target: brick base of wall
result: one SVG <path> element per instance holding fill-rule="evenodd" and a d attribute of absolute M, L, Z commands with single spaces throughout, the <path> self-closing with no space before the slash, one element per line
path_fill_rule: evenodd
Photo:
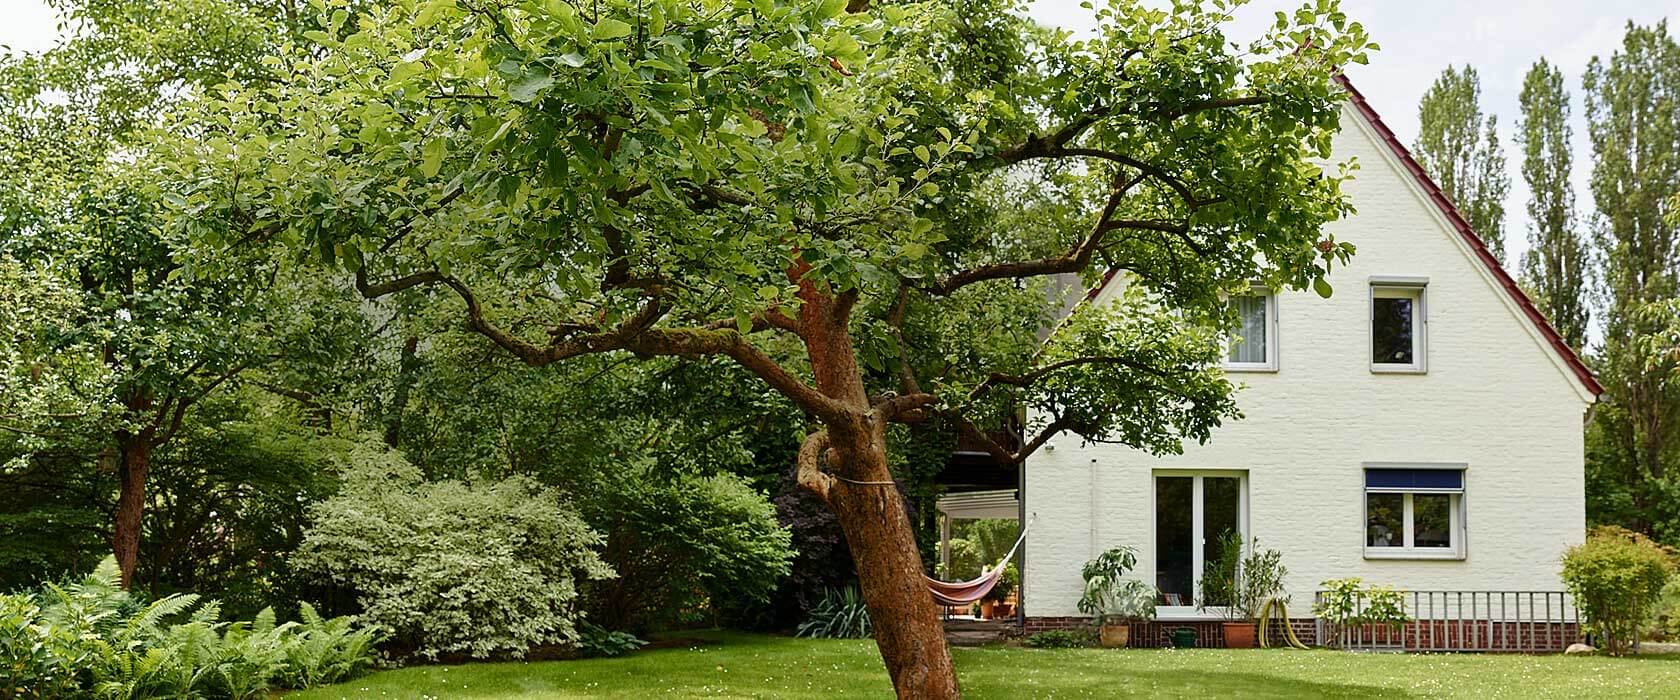
<path fill-rule="evenodd" d="M 1172 646 L 1171 635 L 1176 630 L 1187 628 L 1195 630 L 1197 647 L 1224 647 L 1224 638 L 1222 622 L 1217 620 L 1200 620 L 1196 621 L 1152 621 L 1132 625 L 1129 646 L 1135 648 L 1160 648 Z M 1026 617 L 1023 632 L 1028 635 L 1051 630 L 1077 630 L 1094 628 L 1089 617 Z M 1311 645 L 1316 643 L 1316 626 L 1314 618 L 1295 618 L 1288 622 L 1302 642 Z M 1266 631 L 1273 645 L 1281 646 L 1286 642 L 1281 623 L 1275 623 Z"/>
<path fill-rule="evenodd" d="M 1457 651 L 1464 650 L 1498 652 L 1533 653 L 1559 652 L 1571 645 L 1582 641 L 1582 630 L 1577 622 L 1530 622 L 1471 620 L 1416 620 L 1396 629 L 1367 626 L 1350 630 L 1344 637 L 1352 646 L 1397 648 L 1412 651 Z"/>
<path fill-rule="evenodd" d="M 1482 622 L 1442 620 L 1420 620 L 1407 624 L 1399 630 L 1365 628 L 1351 631 L 1349 640 L 1359 647 L 1383 647 L 1413 651 L 1478 651 L 1532 653 L 1559 652 L 1582 639 L 1582 631 L 1577 623 L 1553 622 Z M 1224 647 L 1224 637 L 1221 621 L 1153 621 L 1133 625 L 1128 646 L 1135 648 L 1157 648 L 1171 646 L 1171 632 L 1184 628 L 1195 630 L 1197 647 Z M 1093 629 L 1090 617 L 1026 617 L 1022 632 L 1028 635 L 1044 631 Z M 1287 622 L 1300 640 L 1309 646 L 1319 644 L 1317 621 L 1313 618 L 1292 618 Z M 1265 633 L 1274 646 L 1284 646 L 1285 640 L 1281 623 L 1274 623 Z"/>

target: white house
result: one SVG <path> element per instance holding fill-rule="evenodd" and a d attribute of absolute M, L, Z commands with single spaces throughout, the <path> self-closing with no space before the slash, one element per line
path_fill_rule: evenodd
<path fill-rule="evenodd" d="M 1245 340 L 1231 349 L 1228 363 L 1246 419 L 1228 422 L 1204 445 L 1188 444 L 1183 455 L 1157 458 L 1119 445 L 1088 444 L 1064 434 L 1028 460 L 1021 475 L 1019 513 L 1035 517 L 1024 551 L 1021 611 L 1028 631 L 1080 624 L 1081 564 L 1108 548 L 1127 544 L 1139 550 L 1138 576 L 1159 586 L 1161 624 L 1196 624 L 1210 613 L 1194 608 L 1196 583 L 1219 531 L 1236 530 L 1282 552 L 1294 618 L 1307 618 L 1320 581 L 1353 576 L 1450 601 L 1452 592 L 1560 591 L 1560 554 L 1585 536 L 1582 422 L 1602 389 L 1356 90 L 1344 82 L 1349 94 L 1334 143 L 1335 158 L 1357 157 L 1362 169 L 1345 187 L 1358 215 L 1329 225 L 1336 238 L 1358 246 L 1350 265 L 1334 272 L 1335 295 L 1257 290 L 1253 297 L 1234 299 L 1245 318 Z M 1417 613 L 1439 619 L 1498 619 L 1489 595 L 1460 597 L 1460 613 Z M 1103 304 L 1116 290 L 1104 287 L 1091 300 Z M 1533 623 L 1541 603 L 1531 596 L 1527 613 Z M 1557 593 L 1558 612 L 1541 620 L 1562 620 L 1563 597 Z"/>

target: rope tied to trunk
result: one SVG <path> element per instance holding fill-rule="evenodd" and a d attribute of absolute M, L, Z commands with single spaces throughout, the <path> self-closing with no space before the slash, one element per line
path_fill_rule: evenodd
<path fill-rule="evenodd" d="M 892 480 L 878 481 L 863 481 L 851 479 L 834 474 L 830 474 L 831 477 L 837 480 L 857 485 L 896 485 L 897 482 Z"/>

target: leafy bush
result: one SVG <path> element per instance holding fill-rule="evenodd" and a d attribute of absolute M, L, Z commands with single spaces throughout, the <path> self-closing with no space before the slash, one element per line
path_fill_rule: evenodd
<path fill-rule="evenodd" d="M 498 655 L 521 657 L 532 644 L 576 642 L 580 584 L 614 575 L 595 552 L 602 539 L 552 491 L 521 477 L 472 485 L 457 481 L 425 482 L 415 467 L 373 446 L 358 447 L 341 493 L 312 507 L 312 523 L 294 562 L 299 571 L 330 578 L 355 590 L 366 620 L 392 633 L 398 643 L 429 659 L 444 653 L 466 653 L 476 658 Z"/>
<path fill-rule="evenodd" d="M 1026 638 L 1025 643 L 1029 646 L 1037 648 L 1081 648 L 1095 646 L 1096 640 L 1093 632 L 1089 630 L 1053 630 L 1033 634 Z"/>
<path fill-rule="evenodd" d="M 1598 635 L 1602 647 L 1615 654 L 1627 648 L 1660 599 L 1664 587 L 1675 572 L 1674 551 L 1639 534 L 1616 526 L 1602 526 L 1592 530 L 1584 543 L 1567 550 L 1563 558 L 1562 577 L 1580 612 Z"/>
<path fill-rule="evenodd" d="M 1120 546 L 1109 550 L 1086 563 L 1082 569 L 1082 576 L 1085 582 L 1084 592 L 1077 605 L 1080 611 L 1094 616 L 1096 623 L 1100 625 L 1111 619 L 1123 622 L 1152 619 L 1155 614 L 1156 589 L 1138 579 L 1128 579 L 1124 576 L 1136 566 L 1136 550 L 1128 546 Z"/>
<path fill-rule="evenodd" d="M 799 625 L 797 633 L 799 637 L 820 638 L 866 638 L 872 636 L 872 626 L 866 606 L 859 590 L 854 585 L 844 588 L 828 589 L 820 600 L 809 612 L 806 620 Z"/>
<path fill-rule="evenodd" d="M 1019 534 L 1020 523 L 1013 519 L 976 519 L 972 520 L 957 520 L 952 523 L 949 556 L 950 565 L 941 575 L 955 580 L 971 579 L 979 575 L 983 567 L 994 566 L 1013 546 Z"/>
<path fill-rule="evenodd" d="M 274 688 L 302 688 L 333 683 L 361 674 L 371 665 L 377 633 L 369 628 L 355 628 L 352 618 L 321 619 L 306 603 L 302 607 L 304 621 L 277 624 L 272 609 L 264 609 L 253 621 L 218 622 L 220 606 L 191 594 L 173 595 L 142 605 L 119 587 L 116 561 L 109 557 L 83 581 L 64 586 L 48 585 L 43 593 L 0 596 L 0 682 L 0 697 L 40 698 L 96 695 L 117 698 L 164 697 L 247 698 L 264 696 Z"/>
<path fill-rule="evenodd" d="M 1361 625 L 1382 625 L 1396 630 L 1411 619 L 1404 608 L 1404 592 L 1388 586 L 1365 586 L 1361 578 L 1324 580 L 1320 585 L 1326 590 L 1313 607 L 1314 614 L 1323 620 L 1328 630 L 1328 641 L 1335 643 L 1348 628 Z"/>
<path fill-rule="evenodd" d="M 1007 599 L 1019 585 L 1019 573 L 1014 563 L 1010 563 L 999 575 L 997 582 L 991 590 L 986 594 L 985 599 L 1002 602 Z"/>
<path fill-rule="evenodd" d="M 585 518 L 606 535 L 602 558 L 619 574 L 616 578 L 599 581 L 587 587 L 588 619 L 607 628 L 638 632 L 685 621 L 678 616 L 718 606 L 744 606 L 768 601 L 779 581 L 789 573 L 793 555 L 789 532 L 778 523 L 773 505 L 736 475 L 699 476 L 690 474 L 661 475 L 647 465 L 630 467 L 604 483 L 587 500 Z"/>
<path fill-rule="evenodd" d="M 1222 614 L 1229 620 L 1254 620 L 1261 607 L 1268 599 L 1283 595 L 1287 568 L 1281 564 L 1281 553 L 1274 549 L 1260 549 L 1258 538 L 1250 540 L 1247 556 L 1244 556 L 1244 543 L 1241 534 L 1228 530 L 1219 539 L 1219 556 L 1206 563 L 1200 585 L 1201 599 L 1197 608 L 1219 607 Z"/>
<path fill-rule="evenodd" d="M 579 627 L 580 635 L 578 647 L 587 657 L 611 657 L 634 651 L 648 643 L 627 632 L 613 631 L 588 622 L 582 622 Z"/>

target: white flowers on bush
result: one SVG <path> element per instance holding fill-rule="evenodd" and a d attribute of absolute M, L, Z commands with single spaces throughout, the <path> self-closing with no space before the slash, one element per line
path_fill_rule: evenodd
<path fill-rule="evenodd" d="M 603 541 L 556 492 L 523 477 L 487 482 L 425 481 L 417 468 L 379 446 L 365 445 L 354 450 L 341 493 L 311 508 L 311 524 L 296 558 L 298 569 L 327 576 L 356 590 L 364 610 L 362 620 L 387 628 L 399 644 L 412 645 L 415 653 L 431 659 L 442 653 L 466 652 L 477 659 L 493 655 L 522 656 L 531 645 L 577 641 L 578 597 L 582 580 L 610 578 L 615 574 L 595 553 Z"/>

